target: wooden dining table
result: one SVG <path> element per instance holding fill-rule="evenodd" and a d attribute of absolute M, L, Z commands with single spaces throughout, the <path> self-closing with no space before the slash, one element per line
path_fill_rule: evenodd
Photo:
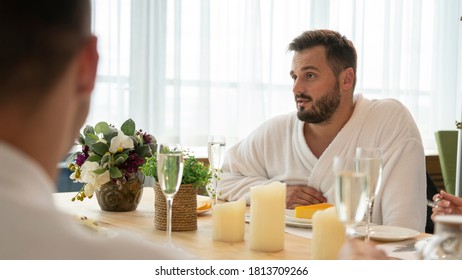
<path fill-rule="evenodd" d="M 245 224 L 245 234 L 244 241 L 236 242 L 228 242 L 214 241 L 212 236 L 212 215 L 210 211 L 197 216 L 197 230 L 189 231 L 172 231 L 172 240 L 173 244 L 189 253 L 197 256 L 202 259 L 219 260 L 307 260 L 311 259 L 312 240 L 306 237 L 289 233 L 286 229 L 284 244 L 284 249 L 277 252 L 264 252 L 251 250 L 249 240 L 249 223 Z M 154 221 L 154 192 L 152 187 L 144 187 L 142 198 L 136 210 L 127 212 L 110 212 L 101 210 L 95 198 L 72 202 L 71 199 L 77 194 L 73 192 L 54 193 L 54 198 L 56 207 L 66 213 L 76 217 L 85 217 L 90 220 L 97 222 L 99 227 L 107 231 L 127 230 L 137 232 L 143 237 L 147 239 L 160 244 L 165 243 L 167 239 L 166 232 L 155 228 Z M 417 238 L 423 238 L 426 234 L 423 234 Z M 307 228 L 301 230 L 312 231 Z M 249 212 L 249 206 L 246 211 Z"/>

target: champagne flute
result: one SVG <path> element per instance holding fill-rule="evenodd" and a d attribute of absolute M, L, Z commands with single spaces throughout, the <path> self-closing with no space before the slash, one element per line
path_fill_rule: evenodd
<path fill-rule="evenodd" d="M 363 219 L 367 208 L 366 197 L 367 193 L 366 176 L 364 173 L 358 172 L 355 171 L 355 163 L 354 158 L 344 158 L 336 156 L 333 162 L 333 169 L 335 177 L 335 203 L 338 217 L 341 222 L 345 225 L 347 237 L 353 237 L 355 232 L 354 226 Z"/>
<path fill-rule="evenodd" d="M 380 190 L 382 173 L 382 152 L 380 148 L 364 148 L 358 147 L 356 150 L 356 171 L 366 172 L 366 181 L 368 190 L 366 198 L 367 204 L 367 208 L 365 226 L 365 240 L 367 243 L 370 239 L 371 229 L 371 219 L 373 207 L 373 203 L 375 198 Z"/>
<path fill-rule="evenodd" d="M 157 173 L 161 189 L 166 199 L 167 213 L 167 244 L 172 245 L 171 237 L 172 221 L 172 207 L 173 199 L 178 190 L 181 183 L 184 165 L 183 156 L 183 152 L 181 146 L 177 144 L 158 144 L 157 162 Z"/>
<path fill-rule="evenodd" d="M 218 199 L 218 174 L 221 170 L 223 165 L 225 152 L 226 140 L 224 136 L 218 135 L 211 135 L 208 139 L 208 156 L 210 167 L 212 171 L 212 177 L 213 189 L 209 195 L 211 194 L 214 199 L 214 203 L 216 204 Z"/>

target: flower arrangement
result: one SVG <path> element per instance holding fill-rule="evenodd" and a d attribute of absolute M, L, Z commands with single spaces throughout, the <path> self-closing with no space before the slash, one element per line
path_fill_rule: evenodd
<path fill-rule="evenodd" d="M 70 177 L 74 182 L 80 182 L 84 183 L 83 187 L 72 200 L 73 201 L 92 197 L 95 191 L 105 184 L 111 181 L 120 187 L 136 175 L 140 167 L 145 163 L 145 159 L 151 157 L 156 150 L 157 144 L 155 137 L 141 130 L 136 130 L 134 121 L 129 119 L 122 124 L 120 130 L 105 122 L 100 122 L 93 127 L 88 125 L 84 128 L 83 133 L 79 136 L 77 144 L 81 145 L 82 150 L 74 153 L 69 156 L 67 160 L 67 164 L 69 168 L 73 172 Z"/>
<path fill-rule="evenodd" d="M 197 189 L 199 193 L 206 193 L 206 188 L 211 183 L 212 173 L 209 168 L 202 162 L 196 159 L 194 155 L 187 151 L 183 151 L 184 157 L 184 163 L 183 174 L 181 184 L 191 184 Z M 157 170 L 157 158 L 155 154 L 151 157 L 146 159 L 146 163 L 139 168 L 144 175 L 154 177 L 156 181 L 158 181 Z"/>

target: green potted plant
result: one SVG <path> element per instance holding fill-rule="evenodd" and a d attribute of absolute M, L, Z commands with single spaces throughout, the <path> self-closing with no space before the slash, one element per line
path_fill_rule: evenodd
<path fill-rule="evenodd" d="M 183 151 L 184 155 L 184 165 L 182 179 L 180 187 L 173 200 L 172 215 L 172 231 L 188 231 L 197 229 L 197 194 L 206 194 L 208 185 L 210 184 L 212 177 L 212 173 L 209 168 L 202 162 L 196 159 L 195 156 L 187 151 Z M 157 168 L 157 157 L 155 152 L 152 157 L 146 158 L 146 162 L 139 168 L 143 174 L 154 178 L 156 182 L 154 185 L 155 201 L 154 207 L 155 211 L 155 228 L 161 230 L 166 230 L 167 220 L 166 200 L 162 191 L 158 183 Z"/>
<path fill-rule="evenodd" d="M 190 184 L 196 189 L 198 194 L 207 194 L 207 186 L 211 183 L 212 173 L 207 165 L 197 159 L 191 152 L 185 151 L 184 154 L 184 163 L 183 174 L 181 184 L 187 185 Z M 141 171 L 144 175 L 152 177 L 158 182 L 157 171 L 157 158 L 155 152 L 152 157 L 147 158 L 146 161 L 140 168 Z"/>

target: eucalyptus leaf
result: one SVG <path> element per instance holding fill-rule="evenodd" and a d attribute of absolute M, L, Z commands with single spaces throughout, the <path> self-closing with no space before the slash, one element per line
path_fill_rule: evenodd
<path fill-rule="evenodd" d="M 148 145 L 141 145 L 135 149 L 135 151 L 139 158 L 143 158 L 152 156 L 151 152 L 150 154 L 150 149 Z"/>
<path fill-rule="evenodd" d="M 85 135 L 90 134 L 95 134 L 94 128 L 92 126 L 88 125 L 87 124 L 83 131 L 84 136 Z"/>
<path fill-rule="evenodd" d="M 97 169 L 93 170 L 94 173 L 98 175 L 102 174 L 108 170 L 105 168 L 99 168 L 101 169 Z"/>
<path fill-rule="evenodd" d="M 121 131 L 126 135 L 131 136 L 133 136 L 135 132 L 135 122 L 131 119 L 129 119 L 123 123 L 121 127 Z"/>
<path fill-rule="evenodd" d="M 78 138 L 77 144 L 78 142 L 78 144 L 83 146 L 84 144 L 85 146 L 85 138 L 81 133 Z"/>
<path fill-rule="evenodd" d="M 109 151 L 109 145 L 105 143 L 101 142 L 98 142 L 91 145 L 91 149 L 96 153 L 101 156 L 105 155 L 105 153 Z"/>
<path fill-rule="evenodd" d="M 105 135 L 111 132 L 111 130 L 108 124 L 109 123 L 103 122 L 99 122 L 99 123 L 95 125 L 95 133 L 101 133 Z"/>
<path fill-rule="evenodd" d="M 109 143 L 111 143 L 112 138 L 116 137 L 118 135 L 118 131 L 114 128 L 111 128 L 109 133 L 108 134 L 104 134 L 104 139 Z"/>
<path fill-rule="evenodd" d="M 136 136 L 130 136 L 131 139 L 135 148 L 139 146 L 139 144 L 138 140 Z"/>
<path fill-rule="evenodd" d="M 102 157 L 98 155 L 92 155 L 88 157 L 87 161 L 93 162 L 97 162 L 99 163 L 101 161 Z"/>
<path fill-rule="evenodd" d="M 115 159 L 114 165 L 119 165 L 125 162 L 128 158 L 128 154 L 127 154 L 121 153 L 123 154 L 119 154 L 114 157 Z"/>
<path fill-rule="evenodd" d="M 97 142 L 99 139 L 96 135 L 91 133 L 87 133 L 85 136 L 85 145 L 90 146 Z"/>
<path fill-rule="evenodd" d="M 102 157 L 101 162 L 100 164 L 102 165 L 110 161 L 111 157 L 111 156 L 110 154 L 106 154 Z"/>
<path fill-rule="evenodd" d="M 109 171 L 111 179 L 112 178 L 119 178 L 123 176 L 121 172 L 117 167 L 113 166 L 111 167 L 110 167 Z"/>

